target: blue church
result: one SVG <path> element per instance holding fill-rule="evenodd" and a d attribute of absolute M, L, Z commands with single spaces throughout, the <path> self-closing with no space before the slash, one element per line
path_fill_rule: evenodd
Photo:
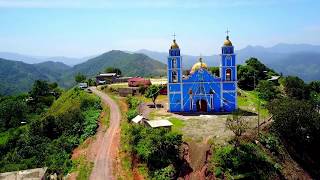
<path fill-rule="evenodd" d="M 230 40 L 228 34 L 221 49 L 219 73 L 220 72 L 219 77 L 209 71 L 207 66 L 200 57 L 199 62 L 194 64 L 188 76 L 183 75 L 183 60 L 180 53 L 180 49 L 174 37 L 174 39 L 169 51 L 167 71 L 168 83 L 169 112 L 186 112 L 190 113 L 195 112 L 209 113 L 218 112 L 231 112 L 237 109 L 237 76 L 236 57 L 234 53 L 234 48 Z"/>

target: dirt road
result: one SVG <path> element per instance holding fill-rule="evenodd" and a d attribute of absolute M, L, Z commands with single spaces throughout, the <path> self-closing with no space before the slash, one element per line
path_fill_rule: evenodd
<path fill-rule="evenodd" d="M 100 97 L 103 103 L 104 103 L 110 107 L 110 126 L 104 134 L 99 143 L 97 147 L 97 154 L 95 158 L 94 165 L 90 178 L 92 180 L 109 180 L 116 179 L 112 173 L 113 168 L 113 164 L 115 160 L 119 145 L 120 137 L 120 123 L 121 115 L 120 110 L 117 104 L 106 94 L 99 91 L 94 87 L 89 88 L 93 91 L 93 93 Z"/>

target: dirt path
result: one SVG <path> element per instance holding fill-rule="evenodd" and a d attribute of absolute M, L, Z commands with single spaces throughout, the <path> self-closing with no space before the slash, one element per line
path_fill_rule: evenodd
<path fill-rule="evenodd" d="M 95 94 L 101 98 L 102 102 L 109 106 L 110 110 L 110 126 L 104 134 L 97 138 L 96 142 L 98 145 L 96 151 L 97 153 L 94 162 L 94 166 L 90 178 L 92 180 L 98 180 L 115 179 L 112 173 L 113 168 L 113 164 L 115 160 L 118 150 L 120 138 L 120 130 L 119 126 L 120 126 L 121 115 L 120 110 L 117 104 L 106 94 L 99 91 L 94 87 L 89 88 L 93 91 L 94 95 Z"/>

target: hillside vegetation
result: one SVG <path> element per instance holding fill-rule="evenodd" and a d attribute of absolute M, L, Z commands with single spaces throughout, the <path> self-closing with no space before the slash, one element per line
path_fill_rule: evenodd
<path fill-rule="evenodd" d="M 234 132 L 234 138 L 226 145 L 218 146 L 213 149 L 213 156 L 211 159 L 209 172 L 218 178 L 223 179 L 279 179 L 288 178 L 307 179 L 311 176 L 315 178 L 319 176 L 319 164 L 320 160 L 317 152 L 320 150 L 317 144 L 320 136 L 320 117 L 319 113 L 320 101 L 320 81 L 314 81 L 306 84 L 301 78 L 290 76 L 282 77 L 277 81 L 268 81 L 269 76 L 277 73 L 263 64 L 255 58 L 250 58 L 245 64 L 240 66 L 238 71 L 239 85 L 242 89 L 252 90 L 251 93 L 240 91 L 239 106 L 247 106 L 254 105 L 255 109 L 260 107 L 267 108 L 272 117 L 272 122 L 264 122 L 264 129 L 258 134 L 248 128 L 248 123 L 241 112 L 236 112 L 227 119 L 226 128 Z M 251 96 L 255 94 L 256 100 L 250 102 L 245 99 Z M 260 118 L 265 119 L 264 115 L 267 111 L 259 111 Z M 257 82 L 255 87 L 253 82 L 253 76 Z M 292 159 L 300 164 L 295 164 Z M 244 110 L 251 110 L 248 107 Z M 299 168 L 299 165 L 304 169 Z"/>
<path fill-rule="evenodd" d="M 72 150 L 87 138 L 95 133 L 97 126 L 97 122 L 101 109 L 99 98 L 91 94 L 88 94 L 80 89 L 74 88 L 64 93 L 56 100 L 52 104 L 47 102 L 45 97 L 49 97 L 52 95 L 43 93 L 43 88 L 33 87 L 34 92 L 33 101 L 26 103 L 25 98 L 20 96 L 16 97 L 3 97 L 0 105 L 0 109 L 12 107 L 15 111 L 11 121 L 18 123 L 12 124 L 8 123 L 0 129 L 0 172 L 13 171 L 41 167 L 49 167 L 49 173 L 56 173 L 60 176 L 70 171 L 73 165 L 71 159 L 71 154 Z M 0 124 L 4 123 L 6 113 L 0 113 Z M 27 124 L 19 122 L 23 119 Z M 15 109 L 18 106 L 22 108 Z M 36 94 L 34 91 L 38 91 Z"/>
<path fill-rule="evenodd" d="M 71 87 L 75 84 L 74 80 L 74 76 L 79 73 L 83 74 L 89 78 L 93 78 L 96 74 L 104 72 L 105 68 L 110 67 L 118 68 L 123 72 L 122 76 L 164 76 L 166 73 L 166 65 L 154 60 L 143 54 L 132 54 L 119 51 L 110 51 L 73 67 L 70 67 L 62 63 L 49 61 L 37 64 L 27 64 L 20 61 L 15 61 L 0 59 L 0 81 L 2 84 L 0 87 L 0 94 L 8 95 L 13 94 L 17 94 L 22 92 L 26 92 L 31 88 L 33 81 L 40 79 L 58 83 L 62 87 L 67 88 Z"/>

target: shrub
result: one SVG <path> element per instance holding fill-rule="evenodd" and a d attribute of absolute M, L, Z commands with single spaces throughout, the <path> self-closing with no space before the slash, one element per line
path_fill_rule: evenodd
<path fill-rule="evenodd" d="M 175 169 L 173 165 L 170 165 L 166 167 L 159 170 L 157 170 L 155 171 L 152 179 L 155 180 L 169 180 L 174 179 L 175 173 L 176 173 Z"/>
<path fill-rule="evenodd" d="M 276 155 L 278 155 L 282 154 L 282 150 L 280 142 L 276 136 L 272 134 L 260 134 L 259 139 L 260 143 L 264 146 L 272 153 Z"/>
<path fill-rule="evenodd" d="M 139 114 L 137 110 L 135 109 L 129 109 L 127 113 L 126 113 L 128 121 L 130 121 Z"/>
<path fill-rule="evenodd" d="M 134 109 L 138 107 L 140 105 L 141 101 L 137 98 L 132 96 L 128 96 L 126 102 L 127 100 L 128 108 L 130 109 Z"/>
<path fill-rule="evenodd" d="M 217 177 L 222 178 L 227 175 L 229 175 L 234 178 L 236 177 L 247 178 L 249 177 L 255 179 L 267 179 L 271 178 L 275 176 L 279 169 L 279 165 L 272 161 L 269 156 L 256 145 L 252 143 L 243 143 L 238 146 L 240 147 L 235 147 L 231 145 L 227 145 L 216 149 L 213 156 L 212 162 L 210 162 L 214 164 L 214 172 Z"/>

